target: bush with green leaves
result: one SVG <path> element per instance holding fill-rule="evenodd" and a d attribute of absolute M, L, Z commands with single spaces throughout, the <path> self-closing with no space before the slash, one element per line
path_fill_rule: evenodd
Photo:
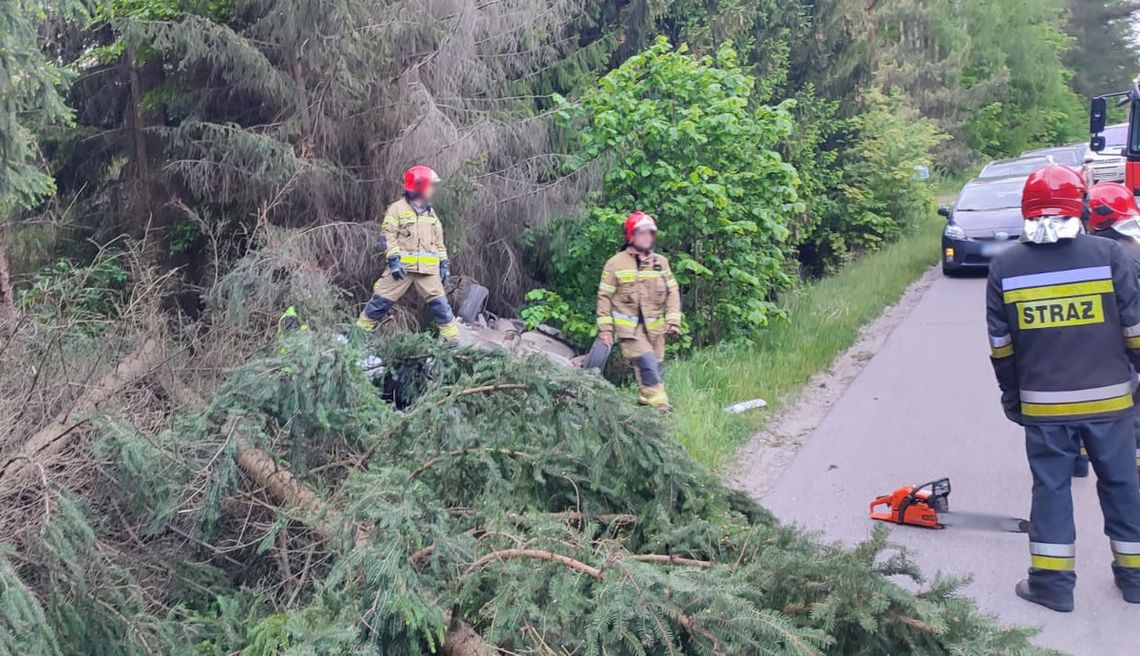
<path fill-rule="evenodd" d="M 826 190 L 829 202 L 815 204 L 823 211 L 801 246 L 801 252 L 811 252 L 816 262 L 825 263 L 824 269 L 832 268 L 861 253 L 875 249 L 902 236 L 933 211 L 935 199 L 932 187 L 916 175 L 917 167 L 930 166 L 933 150 L 947 138 L 932 121 L 925 119 L 900 95 L 889 96 L 873 89 L 865 94 L 863 111 L 849 121 L 851 145 L 839 153 L 832 174 L 835 182 Z"/>
<path fill-rule="evenodd" d="M 648 50 L 629 59 L 573 103 L 562 101 L 561 114 L 567 128 L 576 134 L 580 148 L 578 166 L 596 166 L 604 170 L 601 193 L 583 217 L 556 223 L 548 240 L 546 285 L 580 315 L 591 318 L 602 264 L 622 246 L 624 217 L 638 209 L 656 216 L 660 229 L 658 250 L 669 257 L 682 290 L 688 326 L 697 343 L 709 343 L 727 336 L 747 335 L 776 315 L 774 293 L 792 283 L 786 268 L 789 218 L 804 211 L 795 191 L 800 183 L 794 169 L 777 153 L 777 145 L 792 132 L 793 122 L 787 106 L 755 106 L 750 102 L 755 80 L 740 68 L 735 50 L 725 45 L 712 57 L 690 57 L 684 44 L 675 49 L 661 37 Z"/>
<path fill-rule="evenodd" d="M 130 295 L 132 281 L 130 272 L 121 261 L 125 256 L 121 254 L 100 255 L 94 263 L 84 266 L 62 259 L 36 273 L 28 286 L 18 289 L 16 301 L 21 309 L 49 322 L 83 324 L 90 328 L 117 318 L 122 306 Z"/>

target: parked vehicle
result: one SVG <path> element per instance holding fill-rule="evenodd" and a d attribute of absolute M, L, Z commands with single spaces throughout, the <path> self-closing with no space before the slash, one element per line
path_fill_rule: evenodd
<path fill-rule="evenodd" d="M 987 270 L 991 258 L 1016 243 L 1022 227 L 1021 200 L 1026 175 L 992 179 L 976 179 L 966 184 L 953 208 L 943 207 L 938 212 L 948 220 L 942 238 L 942 266 L 944 274 L 950 276 L 966 270 Z"/>
<path fill-rule="evenodd" d="M 1102 182 L 1125 182 L 1126 174 L 1126 160 L 1124 152 L 1128 142 L 1128 124 L 1118 124 L 1111 126 L 1105 127 L 1101 133 L 1104 139 L 1103 148 L 1099 151 L 1090 148 L 1086 155 L 1082 172 L 1090 186 Z"/>
<path fill-rule="evenodd" d="M 1044 148 L 1023 152 L 1020 158 L 1045 158 L 1055 163 L 1079 168 L 1084 165 L 1088 146 L 1084 143 L 1065 146 Z"/>
<path fill-rule="evenodd" d="M 1046 157 L 1031 157 L 992 161 L 984 167 L 978 177 L 980 179 L 988 179 L 1003 178 L 1013 176 L 1020 176 L 1024 179 L 1034 172 L 1053 162 Z"/>

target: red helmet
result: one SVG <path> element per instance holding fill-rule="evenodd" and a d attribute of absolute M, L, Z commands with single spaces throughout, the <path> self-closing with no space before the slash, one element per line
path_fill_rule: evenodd
<path fill-rule="evenodd" d="M 1116 224 L 1125 220 L 1140 217 L 1140 211 L 1137 207 L 1133 193 L 1124 184 L 1104 182 L 1093 186 L 1088 194 L 1089 210 L 1090 208 L 1088 224 L 1091 231 L 1099 231 L 1111 228 Z"/>
<path fill-rule="evenodd" d="M 1024 219 L 1033 219 L 1049 216 L 1080 217 L 1084 214 L 1087 185 L 1082 175 L 1072 167 L 1056 164 L 1050 164 L 1030 175 L 1025 183 L 1022 200 L 1022 210 Z"/>
<path fill-rule="evenodd" d="M 404 180 L 404 191 L 408 193 L 417 194 L 421 194 L 431 185 L 440 182 L 440 178 L 435 171 L 428 167 L 423 165 L 415 165 L 405 171 Z"/>
<path fill-rule="evenodd" d="M 653 217 L 641 211 L 637 211 L 627 217 L 624 224 L 626 241 L 631 242 L 635 231 L 639 229 L 649 229 L 656 233 L 657 229 L 656 223 Z"/>

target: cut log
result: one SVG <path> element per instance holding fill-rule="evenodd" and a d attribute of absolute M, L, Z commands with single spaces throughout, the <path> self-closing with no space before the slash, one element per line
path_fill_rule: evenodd
<path fill-rule="evenodd" d="M 8 494 L 21 488 L 34 478 L 36 473 L 71 444 L 78 430 L 87 421 L 85 416 L 95 410 L 108 399 L 152 372 L 163 360 L 163 350 L 159 341 L 155 339 L 147 339 L 141 346 L 125 358 L 110 372 L 87 389 L 72 403 L 70 408 L 56 416 L 52 421 L 31 436 L 17 450 L 4 455 L 0 465 L 0 496 Z"/>

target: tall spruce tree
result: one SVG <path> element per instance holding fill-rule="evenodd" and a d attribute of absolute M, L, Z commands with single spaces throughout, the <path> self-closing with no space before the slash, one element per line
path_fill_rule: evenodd
<path fill-rule="evenodd" d="M 1140 4 L 1132 0 L 1068 0 L 1070 16 L 1066 31 L 1075 38 L 1075 44 L 1066 56 L 1066 63 L 1074 72 L 1072 87 L 1084 97 L 1126 89 L 1130 80 L 1140 73 L 1140 46 L 1137 42 L 1136 20 Z"/>
<path fill-rule="evenodd" d="M 51 124 L 70 124 L 73 115 L 59 92 L 67 79 L 65 71 L 45 57 L 40 45 L 39 28 L 48 18 L 81 12 L 86 8 L 81 0 L 55 0 L 48 2 L 33 0 L 10 0 L 0 5 L 0 323 L 11 318 L 15 309 L 5 237 L 8 226 L 18 210 L 30 208 L 55 192 L 55 180 L 45 167 L 37 142 L 36 131 Z"/>

